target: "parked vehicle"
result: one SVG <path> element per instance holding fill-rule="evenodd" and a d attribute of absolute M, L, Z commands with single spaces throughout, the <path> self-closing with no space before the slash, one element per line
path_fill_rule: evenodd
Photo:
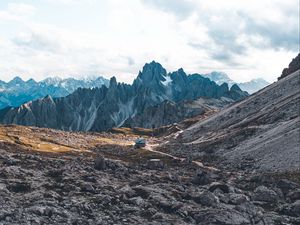
<path fill-rule="evenodd" d="M 135 146 L 133 147 L 137 148 L 141 148 L 146 146 L 146 140 L 143 138 L 139 138 L 135 140 Z"/>

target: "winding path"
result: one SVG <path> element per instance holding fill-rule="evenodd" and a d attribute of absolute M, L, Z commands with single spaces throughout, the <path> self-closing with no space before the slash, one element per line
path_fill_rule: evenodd
<path fill-rule="evenodd" d="M 186 160 L 186 158 L 183 158 L 177 157 L 173 155 L 163 152 L 155 150 L 155 148 L 159 146 L 161 144 L 147 144 L 145 148 L 143 149 L 145 149 L 152 152 L 165 156 L 169 157 L 173 159 L 178 160 L 182 162 Z M 194 160 L 194 161 L 191 162 L 193 163 L 199 167 L 206 170 L 213 171 L 218 171 L 220 170 L 214 167 L 205 166 L 202 162 Z"/>

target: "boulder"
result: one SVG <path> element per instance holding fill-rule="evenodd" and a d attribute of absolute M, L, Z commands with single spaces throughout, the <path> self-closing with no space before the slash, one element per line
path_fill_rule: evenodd
<path fill-rule="evenodd" d="M 150 196 L 151 192 L 148 188 L 144 187 L 139 185 L 140 186 L 133 187 L 133 189 L 136 193 L 139 197 L 140 196 L 145 199 L 146 198 L 148 198 Z"/>
<path fill-rule="evenodd" d="M 94 168 L 97 170 L 105 170 L 106 168 L 106 162 L 104 157 L 100 156 L 99 156 L 95 158 L 94 164 Z"/>
<path fill-rule="evenodd" d="M 218 198 L 212 193 L 208 191 L 205 191 L 201 193 L 197 196 L 193 198 L 195 202 L 196 202 L 204 206 L 212 207 L 213 206 L 217 206 L 215 205 L 219 203 L 219 202 Z"/>
<path fill-rule="evenodd" d="M 251 223 L 247 217 L 246 217 L 241 213 L 235 210 L 225 209 L 220 210 L 216 209 L 205 209 L 207 210 L 202 210 L 194 216 L 195 221 L 196 219 L 197 224 L 221 225 L 234 225 L 251 224 Z"/>
<path fill-rule="evenodd" d="M 291 214 L 295 216 L 300 217 L 300 200 L 295 201 L 297 202 L 292 203 L 290 209 L 291 207 Z"/>
<path fill-rule="evenodd" d="M 246 195 L 242 194 L 239 194 L 233 193 L 229 195 L 229 202 L 230 204 L 239 205 L 247 201 L 249 201 L 249 199 Z"/>
<path fill-rule="evenodd" d="M 229 193 L 230 188 L 227 184 L 219 182 L 214 182 L 210 184 L 209 187 L 209 191 L 213 192 L 218 189 L 220 190 L 224 193 Z"/>
<path fill-rule="evenodd" d="M 87 183 L 83 183 L 81 186 L 81 191 L 86 192 L 94 193 L 95 189 L 94 188 L 91 184 Z"/>
<path fill-rule="evenodd" d="M 138 197 L 134 197 L 129 199 L 128 202 L 129 202 L 135 205 L 142 207 L 143 206 L 145 202 L 144 199 L 139 196 Z"/>
<path fill-rule="evenodd" d="M 120 189 L 120 193 L 124 194 L 128 197 L 130 198 L 136 196 L 136 192 L 128 185 L 125 186 Z"/>
<path fill-rule="evenodd" d="M 23 182 L 17 182 L 12 184 L 11 184 L 7 186 L 7 188 L 9 191 L 18 193 L 21 192 L 21 193 L 28 192 L 31 190 L 31 185 L 29 183 Z"/>
<path fill-rule="evenodd" d="M 284 194 L 286 194 L 291 190 L 293 190 L 300 187 L 299 186 L 298 184 L 287 179 L 281 179 L 277 184 L 277 186 L 281 189 Z"/>
<path fill-rule="evenodd" d="M 289 192 L 287 195 L 287 198 L 291 200 L 292 201 L 300 200 L 300 189 L 297 189 L 297 190 Z"/>
<path fill-rule="evenodd" d="M 198 185 L 206 185 L 210 183 L 211 181 L 211 177 L 209 173 L 205 171 L 199 170 L 197 170 L 196 173 L 192 179 L 191 182 Z"/>
<path fill-rule="evenodd" d="M 264 186 L 259 186 L 254 190 L 253 199 L 255 201 L 259 201 L 263 202 L 274 203 L 278 201 L 279 199 L 279 198 L 278 194 L 274 191 Z"/>
<path fill-rule="evenodd" d="M 53 170 L 49 170 L 47 173 L 48 176 L 53 178 L 56 179 L 61 179 L 63 174 L 64 170 L 59 170 L 55 169 Z"/>
<path fill-rule="evenodd" d="M 148 169 L 152 169 L 154 170 L 158 169 L 162 169 L 164 168 L 164 164 L 162 160 L 158 159 L 151 159 L 147 162 L 146 166 Z"/>
<path fill-rule="evenodd" d="M 279 211 L 282 213 L 287 215 L 296 217 L 300 217 L 300 200 L 297 200 L 297 201 L 291 204 L 286 204 L 280 207 Z"/>

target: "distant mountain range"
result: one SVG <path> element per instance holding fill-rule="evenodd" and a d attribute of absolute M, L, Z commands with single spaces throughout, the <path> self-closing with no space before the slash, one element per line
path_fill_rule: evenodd
<path fill-rule="evenodd" d="M 53 98 L 64 97 L 72 93 L 79 88 L 91 88 L 100 87 L 104 85 L 108 87 L 110 81 L 100 76 L 99 77 L 87 79 L 78 79 L 70 78 L 64 79 L 57 77 L 50 77 L 38 82 L 32 79 L 25 81 L 20 78 L 21 77 L 16 77 L 7 83 L 0 80 L 0 109 L 11 106 L 13 107 L 17 107 L 24 103 L 41 98 L 49 95 Z M 207 74 L 200 74 L 204 77 L 206 77 L 215 82 L 219 85 L 226 83 L 229 85 L 229 89 L 235 82 L 242 90 L 246 91 L 251 94 L 263 88 L 269 84 L 269 83 L 262 79 L 254 79 L 248 82 L 241 83 L 237 83 L 230 79 L 226 73 L 213 71 L 215 72 Z"/>
<path fill-rule="evenodd" d="M 219 85 L 226 83 L 230 86 L 234 85 L 232 84 L 237 84 L 242 90 L 246 91 L 250 94 L 251 94 L 269 85 L 269 83 L 263 79 L 261 78 L 253 79 L 248 82 L 238 83 L 229 78 L 229 77 L 226 73 L 213 71 L 215 72 L 213 72 L 206 74 L 202 74 L 202 76 L 206 77 L 214 81 Z"/>
<path fill-rule="evenodd" d="M 12 106 L 17 107 L 24 103 L 44 97 L 48 95 L 54 97 L 63 97 L 68 95 L 72 93 L 80 87 L 83 88 L 91 88 L 100 87 L 104 85 L 108 86 L 109 82 L 110 81 L 102 77 L 98 77 L 93 79 L 83 79 L 79 80 L 72 78 L 63 79 L 56 77 L 50 78 L 37 82 L 35 80 L 31 79 L 27 81 L 23 81 L 20 77 L 16 77 L 8 82 L 0 81 L 0 109 L 5 107 Z"/>
<path fill-rule="evenodd" d="M 190 115 L 195 115 L 184 108 L 189 104 L 183 104 L 180 102 L 202 98 L 225 99 L 230 102 L 242 99 L 249 94 L 243 91 L 235 84 L 229 88 L 227 84 L 218 85 L 209 79 L 197 74 L 187 75 L 182 68 L 175 72 L 169 73 L 158 63 L 154 62 L 147 63 L 139 73 L 132 85 L 117 82 L 115 77 L 111 78 L 109 85 L 98 88 L 90 89 L 86 89 L 80 88 L 66 97 L 54 98 L 50 96 L 27 103 L 15 108 L 6 108 L 0 111 L 0 121 L 5 124 L 15 124 L 54 128 L 63 130 L 82 131 L 102 131 L 121 126 L 129 121 L 135 125 L 143 113 L 151 113 L 150 107 L 156 106 L 161 109 L 161 117 L 168 116 L 169 111 L 157 105 L 164 104 L 169 105 L 166 101 L 176 104 L 181 104 L 184 110 L 178 110 L 178 113 L 186 112 Z M 165 122 L 150 124 L 154 121 L 150 121 L 146 126 L 154 125 L 153 126 L 161 125 Z M 177 121 L 166 120 L 168 123 Z M 184 115 L 175 117 L 181 119 Z M 194 104 L 190 104 L 192 109 Z"/>

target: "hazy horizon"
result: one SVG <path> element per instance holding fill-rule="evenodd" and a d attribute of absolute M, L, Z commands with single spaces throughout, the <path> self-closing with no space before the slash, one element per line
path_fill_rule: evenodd
<path fill-rule="evenodd" d="M 22 79 L 24 82 L 28 81 L 32 79 L 38 82 L 42 81 L 48 78 L 55 78 L 62 79 L 67 79 L 71 78 L 79 80 L 94 80 L 100 77 L 110 80 L 112 77 L 116 77 L 117 78 L 117 82 L 122 82 L 130 84 L 132 84 L 133 80 L 128 82 L 126 81 L 120 81 L 118 80 L 118 76 L 112 75 L 111 77 L 104 75 L 99 74 L 97 75 L 93 75 L 75 74 L 71 75 L 65 74 L 64 76 L 54 75 L 42 76 L 44 77 L 38 78 L 36 79 L 30 76 L 28 77 L 30 78 L 22 78 L 25 76 L 19 75 L 15 75 L 7 79 L 0 79 L 1 80 L 7 83 L 18 77 Z M 257 79 L 265 79 L 261 76 L 262 77 L 257 76 L 259 77 L 252 78 L 248 80 L 242 81 L 244 82 L 248 82 Z M 202 74 L 195 72 L 194 73 L 186 74 L 188 75 L 197 74 L 202 75 L 206 75 L 210 73 L 203 73 L 204 74 Z M 229 78 L 235 82 L 239 82 L 235 80 L 229 75 L 229 74 L 226 74 Z M 135 78 L 139 75 L 137 74 L 142 71 L 142 67 L 139 71 L 137 71 Z M 180 69 L 181 68 L 179 68 L 174 71 L 167 71 L 167 73 L 175 72 L 176 71 Z M 210 74 L 211 73 L 214 72 L 223 72 L 221 71 L 211 71 Z"/>
<path fill-rule="evenodd" d="M 297 0 L 289 0 L 282 2 L 278 0 L 273 1 L 269 0 L 245 2 L 235 0 L 225 1 L 217 0 L 209 1 L 183 0 L 131 0 L 127 1 L 107 0 L 23 0 L 17 1 L 10 0 L 0 3 L 0 40 L 1 54 L 0 79 L 7 81 L 18 75 L 24 80 L 32 78 L 38 81 L 50 76 L 58 76 L 62 78 L 71 77 L 78 78 L 91 75 L 108 78 L 115 76 L 119 82 L 131 83 L 145 63 L 155 60 L 160 63 L 170 72 L 183 68 L 187 74 L 196 73 L 208 73 L 214 71 L 221 71 L 227 73 L 229 77 L 237 82 L 243 82 L 260 77 L 270 82 L 275 81 L 283 69 L 297 54 L 299 50 L 299 6 Z"/>

